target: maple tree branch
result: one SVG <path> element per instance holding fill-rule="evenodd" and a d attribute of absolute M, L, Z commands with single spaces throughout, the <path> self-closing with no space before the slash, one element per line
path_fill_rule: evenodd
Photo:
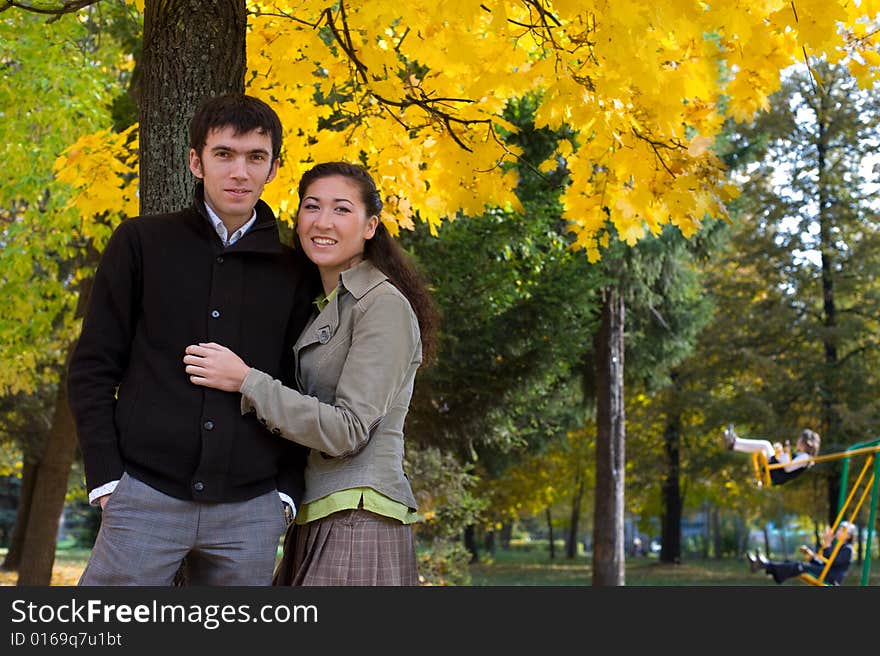
<path fill-rule="evenodd" d="M 459 146 L 468 152 L 472 152 L 453 128 L 453 123 L 464 126 L 483 123 L 491 124 L 491 119 L 465 119 L 457 117 L 452 113 L 439 108 L 439 106 L 455 103 L 474 103 L 473 99 L 448 97 L 432 98 L 418 87 L 410 87 L 415 91 L 421 92 L 422 98 L 417 97 L 411 93 L 407 93 L 402 100 L 395 100 L 381 95 L 370 89 L 369 92 L 387 111 L 389 107 L 405 108 L 415 106 L 423 110 L 430 116 L 443 124 L 451 137 Z M 330 9 L 325 9 L 322 15 L 336 42 L 354 66 L 357 75 L 365 84 L 369 84 L 368 68 L 359 58 L 352 40 L 344 3 L 340 1 L 338 14 L 342 26 L 337 24 L 335 17 Z"/>
<path fill-rule="evenodd" d="M 551 12 L 545 8 L 540 0 L 524 0 L 524 3 L 534 8 L 538 13 L 541 19 L 541 23 L 549 30 L 549 26 L 547 22 L 548 16 L 557 27 L 561 27 L 562 25 L 561 21 Z"/>
<path fill-rule="evenodd" d="M 403 42 L 410 33 L 412 28 L 407 27 L 403 34 L 402 34 L 397 42 L 394 47 L 395 52 L 399 55 L 401 54 L 400 49 L 403 43 Z"/>
<path fill-rule="evenodd" d="M 549 182 L 549 178 L 537 167 L 521 155 L 512 151 L 510 148 L 497 133 L 493 125 L 490 124 L 489 131 L 492 138 L 505 154 L 516 160 L 524 165 L 545 182 Z M 503 158 L 500 158 L 493 168 L 499 168 L 503 162 Z M 493 169 L 479 170 L 478 168 L 477 172 L 488 173 Z"/>
<path fill-rule="evenodd" d="M 367 68 L 356 55 L 356 50 L 353 44 L 345 10 L 345 2 L 340 0 L 339 7 L 339 11 L 342 21 L 343 29 L 342 34 L 345 36 L 344 43 L 339 43 L 355 64 L 364 81 L 367 82 Z M 338 36 L 336 29 L 335 24 L 331 24 L 331 29 L 334 30 L 334 35 Z"/>
<path fill-rule="evenodd" d="M 38 14 L 52 16 L 49 22 L 56 20 L 63 15 L 76 12 L 90 5 L 95 4 L 101 0 L 62 0 L 60 6 L 52 7 L 38 7 L 25 3 L 12 0 L 4 0 L 0 8 L 0 13 L 10 9 L 15 8 Z"/>
<path fill-rule="evenodd" d="M 658 160 L 662 166 L 674 180 L 676 177 L 675 173 L 669 168 L 659 150 L 660 148 L 664 148 L 672 150 L 676 148 L 681 148 L 681 145 L 671 145 L 665 142 L 661 142 L 653 140 L 642 134 L 637 130 L 633 128 L 632 133 L 639 139 L 649 144 Z"/>
<path fill-rule="evenodd" d="M 299 18 L 292 14 L 287 12 L 271 12 L 263 11 L 258 8 L 256 9 L 248 9 L 247 14 L 258 17 L 267 17 L 283 18 L 295 22 L 313 29 L 320 27 L 320 19 L 317 23 L 312 23 L 303 19 Z"/>
<path fill-rule="evenodd" d="M 335 22 L 331 8 L 325 9 L 322 13 L 330 30 L 336 42 L 356 68 L 357 72 L 364 82 L 368 82 L 367 73 L 367 68 L 360 60 L 357 56 L 355 49 L 352 43 L 344 8 L 344 3 L 340 2 L 340 11 L 343 22 L 343 27 L 341 33 Z"/>

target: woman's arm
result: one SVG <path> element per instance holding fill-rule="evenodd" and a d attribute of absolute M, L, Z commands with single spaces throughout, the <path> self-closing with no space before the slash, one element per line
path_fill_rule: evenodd
<path fill-rule="evenodd" d="M 190 375 L 191 383 L 230 392 L 238 392 L 249 370 L 248 365 L 236 354 L 226 347 L 212 342 L 187 346 L 185 350 L 186 354 L 183 359 L 186 373 Z"/>
<path fill-rule="evenodd" d="M 371 300 L 367 310 L 356 321 L 349 350 L 331 402 L 323 402 L 284 385 L 264 372 L 251 368 L 227 348 L 214 344 L 189 345 L 184 361 L 193 383 L 227 391 L 240 391 L 242 395 L 242 412 L 255 412 L 268 429 L 286 438 L 334 457 L 351 454 L 362 448 L 399 393 L 410 370 L 418 366 L 421 358 L 418 326 L 414 313 L 406 300 L 394 293 L 383 293 Z"/>
<path fill-rule="evenodd" d="M 366 309 L 355 319 L 349 348 L 331 398 L 320 399 L 302 394 L 285 386 L 264 373 L 251 369 L 241 387 L 243 411 L 254 411 L 271 431 L 332 457 L 351 455 L 366 445 L 373 431 L 387 413 L 421 360 L 420 340 L 417 321 L 407 301 L 398 294 L 382 292 L 370 299 Z"/>

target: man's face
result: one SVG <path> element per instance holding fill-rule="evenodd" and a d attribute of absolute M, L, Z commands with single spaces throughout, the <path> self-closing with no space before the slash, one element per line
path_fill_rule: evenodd
<path fill-rule="evenodd" d="M 209 131 L 201 156 L 192 148 L 190 154 L 190 168 L 194 175 L 204 181 L 205 201 L 231 231 L 236 229 L 251 218 L 254 207 L 261 195 L 265 184 L 273 179 L 277 173 L 278 159 L 272 160 L 272 144 L 270 135 L 256 130 L 236 135 L 231 125 Z"/>

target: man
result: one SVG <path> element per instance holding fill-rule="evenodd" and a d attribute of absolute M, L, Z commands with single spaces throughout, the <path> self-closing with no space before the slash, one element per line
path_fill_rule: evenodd
<path fill-rule="evenodd" d="M 260 199 L 264 186 L 275 177 L 280 161 L 282 130 L 277 114 L 261 100 L 241 94 L 208 98 L 199 108 L 190 122 L 190 169 L 197 179 L 193 206 L 175 213 L 141 217 L 121 223 L 109 240 L 97 270 L 82 330 L 70 364 L 68 392 L 83 456 L 90 502 L 102 506 L 102 525 L 79 585 L 169 585 L 185 556 L 190 585 L 270 585 L 279 539 L 286 527 L 284 500 L 292 509 L 303 488 L 304 449 L 269 433 L 252 415 L 241 415 L 239 396 L 191 385 L 182 362 L 187 344 L 210 341 L 231 344 L 279 379 L 292 373 L 291 346 L 306 321 L 315 291 L 298 254 L 281 244 L 273 211 Z"/>
<path fill-rule="evenodd" d="M 828 558 L 832 556 L 835 539 L 842 544 L 824 578 L 824 582 L 829 585 L 840 585 L 848 572 L 853 560 L 854 550 L 852 544 L 856 529 L 855 525 L 846 521 L 841 521 L 836 532 L 832 532 L 830 527 L 823 533 L 823 543 L 822 560 L 806 544 L 800 547 L 807 560 L 801 562 L 791 561 L 768 561 L 759 551 L 755 556 L 748 552 L 746 556 L 753 572 L 763 569 L 778 584 L 804 573 L 819 577 L 824 569 Z"/>

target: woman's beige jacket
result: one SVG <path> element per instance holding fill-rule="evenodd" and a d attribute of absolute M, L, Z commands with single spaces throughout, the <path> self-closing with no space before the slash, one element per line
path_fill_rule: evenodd
<path fill-rule="evenodd" d="M 339 490 L 367 486 L 411 508 L 418 508 L 403 468 L 404 446 L 404 425 L 422 352 L 418 321 L 406 297 L 389 282 L 386 276 L 367 260 L 341 274 L 338 291 L 324 309 L 309 323 L 295 344 L 297 382 L 302 394 L 252 367 L 241 387 L 243 413 L 255 412 L 262 423 L 274 433 L 311 448 L 305 475 L 304 504 Z"/>

